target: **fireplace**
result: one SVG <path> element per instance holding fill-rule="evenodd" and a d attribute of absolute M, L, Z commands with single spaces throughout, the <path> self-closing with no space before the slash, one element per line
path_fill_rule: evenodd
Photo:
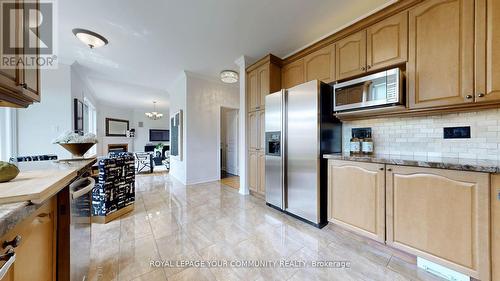
<path fill-rule="evenodd" d="M 108 153 L 113 152 L 128 152 L 128 144 L 108 144 L 107 151 Z"/>

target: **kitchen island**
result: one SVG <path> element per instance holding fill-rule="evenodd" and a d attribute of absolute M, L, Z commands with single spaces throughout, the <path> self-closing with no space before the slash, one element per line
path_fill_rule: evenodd
<path fill-rule="evenodd" d="M 500 193 L 500 166 L 497 161 L 470 159 L 438 158 L 392 155 L 354 156 L 343 154 L 331 154 L 322 156 L 328 161 L 328 220 L 353 232 L 449 268 L 480 280 L 500 280 L 500 198 L 496 199 Z"/>
<path fill-rule="evenodd" d="M 3 246 L 2 252 L 10 252 L 10 258 L 2 263 L 3 268 L 8 269 L 1 280 L 69 280 L 69 243 L 70 226 L 69 185 L 77 179 L 87 174 L 96 159 L 88 159 L 79 161 L 59 161 L 25 162 L 19 163 L 20 174 L 12 181 L 0 184 L 0 236 L 3 241 L 8 241 Z"/>

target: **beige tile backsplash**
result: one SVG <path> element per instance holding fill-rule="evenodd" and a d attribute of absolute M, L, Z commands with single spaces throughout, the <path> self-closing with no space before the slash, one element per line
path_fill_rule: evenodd
<path fill-rule="evenodd" d="M 450 114 L 422 117 L 384 118 L 343 122 L 343 150 L 348 152 L 352 128 L 371 127 L 373 136 L 375 153 L 437 157 L 445 157 L 500 160 L 500 108 L 482 111 Z M 443 127 L 453 127 L 456 126 L 471 126 L 471 139 L 443 139 Z"/>

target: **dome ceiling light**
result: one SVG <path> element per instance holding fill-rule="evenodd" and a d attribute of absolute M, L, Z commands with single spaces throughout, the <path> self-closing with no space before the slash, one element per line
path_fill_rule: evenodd
<path fill-rule="evenodd" d="M 81 41 L 87 45 L 92 49 L 102 47 L 108 44 L 109 43 L 107 39 L 103 36 L 99 34 L 89 30 L 77 28 L 76 28 L 72 30 L 73 34 Z"/>
<path fill-rule="evenodd" d="M 239 76 L 237 72 L 230 70 L 223 70 L 220 74 L 220 78 L 222 82 L 226 83 L 231 84 L 238 82 Z"/>

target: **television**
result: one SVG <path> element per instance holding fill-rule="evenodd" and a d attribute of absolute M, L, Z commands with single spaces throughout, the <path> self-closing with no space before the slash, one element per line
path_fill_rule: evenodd
<path fill-rule="evenodd" d="M 149 141 L 168 141 L 170 140 L 169 135 L 169 130 L 151 129 L 149 131 Z"/>

